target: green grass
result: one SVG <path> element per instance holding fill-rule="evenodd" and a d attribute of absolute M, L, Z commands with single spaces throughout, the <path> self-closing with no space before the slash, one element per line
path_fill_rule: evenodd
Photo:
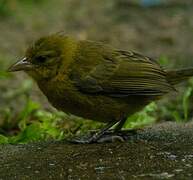
<path fill-rule="evenodd" d="M 8 103 L 8 105 L 0 108 L 1 119 L 0 134 L 0 144 L 9 144 L 24 143 L 28 143 L 34 141 L 46 140 L 53 139 L 58 140 L 71 137 L 74 135 L 79 135 L 85 133 L 89 130 L 99 128 L 102 126 L 101 123 L 93 122 L 80 118 L 68 115 L 62 112 L 54 111 L 43 110 L 43 109 L 39 103 L 35 102 L 30 98 L 30 94 L 32 86 L 32 80 L 27 80 L 23 82 L 21 87 L 16 90 L 9 90 L 5 96 L 5 101 L 14 101 L 18 97 L 24 96 L 25 102 L 22 109 L 18 113 L 13 113 L 12 107 Z"/>
<path fill-rule="evenodd" d="M 46 140 L 51 139 L 59 140 L 71 137 L 75 135 L 81 135 L 85 133 L 92 129 L 101 128 L 102 124 L 81 119 L 73 117 L 70 117 L 64 113 L 60 112 L 49 112 L 41 109 L 40 105 L 30 99 L 28 99 L 24 108 L 19 114 L 17 118 L 17 129 L 16 127 L 9 129 L 8 126 L 9 123 L 7 123 L 7 130 L 12 131 L 16 128 L 17 130 L 16 134 L 12 135 L 8 135 L 5 133 L 0 134 L 0 144 L 5 144 L 26 143 L 34 141 Z M 152 114 L 156 107 L 157 104 L 153 103 L 148 106 L 142 111 L 128 118 L 126 125 L 125 123 L 125 128 L 128 129 L 140 128 L 148 124 L 155 122 L 156 118 Z M 2 129 L 1 130 L 2 132 L 6 132 Z"/>
<path fill-rule="evenodd" d="M 155 112 L 157 108 L 156 102 L 155 104 L 154 102 L 152 103 L 147 106 L 141 111 L 129 117 L 128 118 L 126 124 L 124 126 L 125 129 L 135 129 L 144 127 L 144 126 L 152 124 L 156 122 L 156 119 Z"/>

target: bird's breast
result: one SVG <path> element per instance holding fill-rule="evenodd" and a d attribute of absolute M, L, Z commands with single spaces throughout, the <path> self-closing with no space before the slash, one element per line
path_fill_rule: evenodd
<path fill-rule="evenodd" d="M 48 82 L 39 84 L 40 88 L 53 106 L 59 110 L 81 117 L 102 122 L 119 121 L 123 117 L 130 115 L 137 111 L 146 105 L 148 102 L 143 99 L 136 101 L 136 97 L 122 98 L 114 98 L 106 96 L 98 95 L 93 95 L 82 93 L 75 88 L 71 83 L 60 82 L 55 82 L 50 84 Z"/>

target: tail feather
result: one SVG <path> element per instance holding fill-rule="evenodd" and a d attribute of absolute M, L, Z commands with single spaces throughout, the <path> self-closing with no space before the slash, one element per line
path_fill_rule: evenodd
<path fill-rule="evenodd" d="M 187 69 L 172 70 L 170 70 L 166 71 L 167 80 L 168 80 L 170 84 L 175 85 L 180 83 L 186 80 L 190 77 L 193 76 L 193 68 L 185 68 Z"/>

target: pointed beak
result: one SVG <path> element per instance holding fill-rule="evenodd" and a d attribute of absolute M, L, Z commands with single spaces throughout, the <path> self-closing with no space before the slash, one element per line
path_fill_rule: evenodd
<path fill-rule="evenodd" d="M 25 56 L 22 60 L 18 61 L 8 68 L 8 72 L 23 71 L 21 70 L 26 71 L 28 71 L 32 69 L 33 67 L 33 66 L 29 61 L 28 62 L 26 57 Z"/>

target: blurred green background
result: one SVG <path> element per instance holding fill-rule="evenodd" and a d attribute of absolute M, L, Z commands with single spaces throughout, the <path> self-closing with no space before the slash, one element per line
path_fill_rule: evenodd
<path fill-rule="evenodd" d="M 7 0 L 0 0 L 0 27 L 1 31 L 0 40 L 0 143 L 23 143 L 40 140 L 51 139 L 60 139 L 85 133 L 89 129 L 95 129 L 104 125 L 91 121 L 86 121 L 81 119 L 55 110 L 49 104 L 30 77 L 21 72 L 12 74 L 6 72 L 8 66 L 23 56 L 27 46 L 41 36 L 61 31 L 81 39 L 88 39 L 105 42 L 119 49 L 133 50 L 156 59 L 166 68 L 172 68 L 193 67 L 193 23 L 192 19 L 193 11 L 193 2 L 189 1 L 173 0 L 129 0 L 80 0 Z M 141 112 L 136 114 L 129 118 L 125 127 L 130 129 L 139 127 L 156 122 L 169 121 L 187 122 L 191 121 L 193 113 L 193 80 L 191 79 L 178 87 L 178 92 L 172 93 L 162 100 L 151 104 Z"/>

